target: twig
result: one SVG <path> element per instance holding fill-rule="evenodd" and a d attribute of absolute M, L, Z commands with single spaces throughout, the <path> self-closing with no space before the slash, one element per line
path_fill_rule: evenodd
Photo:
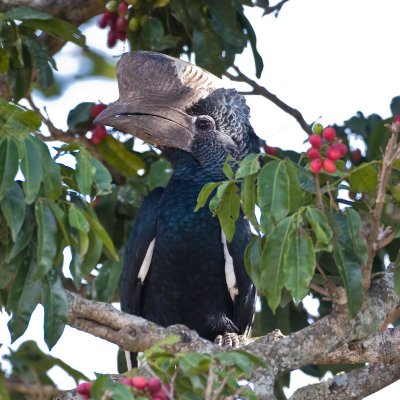
<path fill-rule="evenodd" d="M 371 270 L 372 270 L 373 260 L 380 244 L 379 236 L 381 225 L 381 217 L 383 210 L 385 201 L 387 184 L 391 175 L 393 165 L 396 159 L 400 158 L 400 146 L 398 143 L 398 138 L 400 131 L 400 122 L 394 122 L 385 126 L 391 131 L 391 136 L 386 147 L 383 157 L 382 165 L 378 175 L 378 183 L 377 196 L 374 210 L 372 220 L 370 234 L 368 240 L 370 244 L 368 251 L 368 258 L 364 269 L 363 278 L 363 282 L 364 288 L 368 288 L 370 284 Z"/>
<path fill-rule="evenodd" d="M 329 292 L 322 287 L 316 284 L 312 283 L 311 282 L 310 287 L 311 289 L 325 297 L 327 299 L 331 299 L 331 296 Z"/>
<path fill-rule="evenodd" d="M 234 81 L 241 82 L 245 82 L 253 88 L 252 94 L 261 95 L 269 100 L 281 109 L 296 119 L 299 124 L 308 135 L 312 135 L 312 130 L 309 124 L 308 125 L 301 113 L 297 109 L 293 108 L 285 103 L 281 100 L 274 94 L 269 91 L 264 87 L 259 84 L 242 73 L 238 67 L 233 66 L 234 70 L 236 71 L 237 75 L 233 75 L 228 72 L 223 73 L 229 78 Z"/>
<path fill-rule="evenodd" d="M 283 0 L 279 1 L 276 5 L 272 6 L 269 5 L 269 1 L 265 0 L 255 0 L 257 1 L 253 1 L 253 5 L 260 8 L 264 10 L 263 16 L 275 13 L 275 17 L 277 17 L 282 8 L 284 4 L 288 2 L 290 0 Z"/>
<path fill-rule="evenodd" d="M 30 396 L 38 396 L 47 398 L 56 396 L 61 392 L 54 387 L 49 385 L 39 385 L 20 383 L 19 382 L 5 381 L 5 385 L 7 389 L 10 393 L 18 393 Z"/>
<path fill-rule="evenodd" d="M 313 174 L 314 182 L 316 188 L 317 204 L 318 207 L 321 212 L 324 212 L 323 201 L 322 194 L 319 177 L 319 174 Z"/>

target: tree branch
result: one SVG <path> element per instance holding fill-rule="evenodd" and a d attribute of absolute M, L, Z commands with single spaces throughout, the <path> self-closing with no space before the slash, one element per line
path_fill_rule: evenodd
<path fill-rule="evenodd" d="M 233 75 L 228 72 L 226 72 L 223 74 L 233 81 L 241 82 L 245 82 L 253 88 L 252 92 L 248 92 L 247 94 L 254 94 L 262 96 L 268 99 L 278 107 L 290 115 L 295 118 L 302 128 L 308 135 L 312 135 L 312 130 L 309 124 L 305 120 L 302 115 L 297 109 L 293 108 L 285 103 L 274 94 L 269 91 L 264 87 L 259 84 L 242 73 L 238 67 L 234 66 L 237 75 Z"/>
<path fill-rule="evenodd" d="M 392 279 L 394 274 L 385 274 L 382 279 L 374 281 L 366 297 L 366 304 L 356 318 L 351 319 L 347 313 L 346 305 L 336 306 L 332 314 L 301 330 L 284 337 L 271 334 L 254 340 L 243 348 L 267 359 L 275 375 L 310 364 L 318 362 L 331 363 L 347 357 L 346 362 L 381 361 L 376 352 L 382 352 L 382 360 L 391 361 L 389 355 L 385 358 L 383 348 L 387 352 L 393 352 L 392 359 L 399 359 L 399 333 L 397 329 L 383 334 L 369 341 L 365 340 L 377 335 L 386 317 L 400 302 L 400 297 L 395 293 Z M 163 328 L 142 318 L 121 312 L 109 304 L 87 300 L 75 294 L 68 292 L 69 311 L 68 324 L 78 329 L 112 342 L 129 351 L 136 352 L 145 350 L 167 335 L 178 335 L 180 342 L 169 347 L 170 351 L 194 351 L 212 353 L 225 350 L 200 337 L 196 333 L 181 325 L 175 325 L 167 328 Z M 330 356 L 338 347 L 357 340 L 365 341 L 358 344 L 351 344 Z M 362 350 L 362 354 L 354 355 L 358 350 Z"/>
<path fill-rule="evenodd" d="M 7 389 L 10 393 L 17 393 L 30 396 L 31 397 L 45 400 L 45 399 L 56 396 L 61 392 L 53 386 L 45 385 L 37 385 L 11 381 L 5 381 L 5 385 Z"/>
<path fill-rule="evenodd" d="M 277 5 L 271 6 L 269 5 L 269 1 L 263 0 L 259 0 L 255 1 L 254 5 L 260 8 L 264 9 L 263 17 L 265 15 L 266 15 L 274 13 L 276 18 L 277 17 L 282 8 L 284 4 L 288 2 L 290 0 L 282 0 L 276 4 Z"/>
<path fill-rule="evenodd" d="M 46 12 L 51 14 L 55 17 L 62 19 L 71 23 L 76 26 L 78 26 L 104 11 L 104 6 L 100 0 L 88 0 L 84 1 L 78 0 L 69 0 L 67 8 L 65 5 L 65 0 L 0 0 L 0 13 L 6 12 L 11 9 L 17 7 L 29 7 L 38 11 Z M 43 35 L 41 39 L 45 42 L 50 54 L 54 54 L 62 48 L 65 43 L 62 41 L 52 36 Z M 0 98 L 11 99 L 12 94 L 7 81 L 7 74 L 0 74 Z"/>
<path fill-rule="evenodd" d="M 383 157 L 382 164 L 378 177 L 378 185 L 376 202 L 373 214 L 372 222 L 368 241 L 370 244 L 368 251 L 368 259 L 364 269 L 363 278 L 363 283 L 365 288 L 369 287 L 373 262 L 373 261 L 382 239 L 380 234 L 382 230 L 381 223 L 381 218 L 385 202 L 387 185 L 390 178 L 393 165 L 396 159 L 400 158 L 400 144 L 398 143 L 398 139 L 400 131 L 400 122 L 394 122 L 385 126 L 389 129 L 391 136 L 386 147 Z"/>
<path fill-rule="evenodd" d="M 289 400 L 304 400 L 308 399 L 319 400 L 327 400 L 331 399 L 338 400 L 346 400 L 351 399 L 353 400 L 362 399 L 371 394 L 376 392 L 394 382 L 400 378 L 400 369 L 398 364 L 389 365 L 379 364 L 372 364 L 344 374 L 339 374 L 332 378 L 326 381 L 298 389 Z"/>

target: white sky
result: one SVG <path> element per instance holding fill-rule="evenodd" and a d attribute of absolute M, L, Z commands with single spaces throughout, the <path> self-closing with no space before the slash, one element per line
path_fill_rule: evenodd
<path fill-rule="evenodd" d="M 265 68 L 260 82 L 289 105 L 300 110 L 308 123 L 319 119 L 324 124 L 339 123 L 351 117 L 359 110 L 366 115 L 377 113 L 387 118 L 390 114 L 389 104 L 392 98 L 400 94 L 400 53 L 399 40 L 400 0 L 292 0 L 283 7 L 277 20 L 272 16 L 262 18 L 260 9 L 249 9 L 247 14 L 256 30 L 259 50 L 264 60 Z M 116 346 L 68 327 L 63 336 L 51 353 L 93 378 L 93 372 L 116 373 Z M 296 121 L 265 99 L 248 95 L 248 103 L 251 108 L 253 128 L 270 146 L 279 146 L 286 149 L 304 149 L 303 141 L 307 137 Z M 79 102 L 100 100 L 107 104 L 118 97 L 116 82 L 93 79 L 87 81 L 78 80 L 70 86 L 61 99 L 46 102 L 48 112 L 54 123 L 62 128 L 66 126 L 67 112 Z M 45 351 L 42 331 L 43 311 L 38 307 L 26 334 L 11 347 L 15 349 L 23 340 L 36 339 L 41 347 Z M 68 45 L 65 56 L 57 56 L 58 67 L 61 74 L 69 75 L 78 68 L 75 49 Z M 105 50 L 106 32 L 93 28 L 86 31 L 89 46 Z M 367 399 L 373 400 L 399 399 L 400 381 Z M 246 50 L 237 60 L 238 65 L 244 73 L 254 79 L 254 68 L 250 51 Z M 5 327 L 7 319 L 4 314 L 0 314 L 0 343 L 10 345 L 10 338 Z M 52 376 L 62 388 L 73 388 L 72 381 L 57 371 L 53 371 Z M 295 373 L 292 388 L 308 384 L 311 378 Z M 110 51 L 117 57 L 124 49 L 120 46 Z M 0 354 L 6 350 L 2 347 Z"/>

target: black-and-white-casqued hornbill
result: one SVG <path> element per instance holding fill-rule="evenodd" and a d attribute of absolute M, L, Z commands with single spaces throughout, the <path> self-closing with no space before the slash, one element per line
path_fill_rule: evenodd
<path fill-rule="evenodd" d="M 228 243 L 217 218 L 213 217 L 207 206 L 194 213 L 199 192 L 207 182 L 224 180 L 223 165 L 229 153 L 239 162 L 249 153 L 259 151 L 260 141 L 249 123 L 249 109 L 243 96 L 232 89 L 224 89 L 221 80 L 204 70 L 187 62 L 157 53 L 140 51 L 123 54 L 117 66 L 117 74 L 120 97 L 98 116 L 96 121 L 133 135 L 160 148 L 173 167 L 173 174 L 166 188 L 156 188 L 143 200 L 128 241 L 121 281 L 121 307 L 123 311 L 146 318 L 162 326 L 184 324 L 206 339 L 221 341 L 221 336 L 237 345 L 239 335 L 247 335 L 254 316 L 256 291 L 244 268 L 244 252 L 250 237 L 249 223 L 241 215 L 236 224 L 236 231 L 232 242 Z M 136 366 L 136 357 L 132 355 L 132 365 Z"/>

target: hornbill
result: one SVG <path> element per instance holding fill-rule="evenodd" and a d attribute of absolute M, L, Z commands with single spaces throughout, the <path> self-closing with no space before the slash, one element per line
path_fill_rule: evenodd
<path fill-rule="evenodd" d="M 233 239 L 229 244 L 221 230 L 218 219 L 213 217 L 206 206 L 194 213 L 199 192 L 207 182 L 224 180 L 223 164 L 230 153 L 238 162 L 251 152 L 259 152 L 260 141 L 249 123 L 249 110 L 243 97 L 234 90 L 222 88 L 222 80 L 202 69 L 187 62 L 154 52 L 137 51 L 123 54 L 117 66 L 117 75 L 120 97 L 100 114 L 95 121 L 133 135 L 160 148 L 173 167 L 173 175 L 165 188 L 155 188 L 144 200 L 139 210 L 127 244 L 121 282 L 121 310 L 141 316 L 162 326 L 183 324 L 196 331 L 202 338 L 238 345 L 238 335 L 247 335 L 254 316 L 256 291 L 244 268 L 244 252 L 250 238 L 249 223 L 240 214 Z M 131 357 L 132 365 L 136 366 L 136 354 Z"/>

